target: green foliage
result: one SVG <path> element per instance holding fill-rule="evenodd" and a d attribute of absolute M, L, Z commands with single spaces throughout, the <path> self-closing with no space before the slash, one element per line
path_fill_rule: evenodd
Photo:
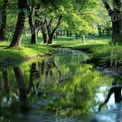
<path fill-rule="evenodd" d="M 95 47 L 91 49 L 93 55 L 92 59 L 95 60 L 97 59 L 97 62 L 95 63 L 102 65 L 103 65 L 103 66 L 108 64 L 109 65 L 110 65 L 112 60 L 112 64 L 115 64 L 117 66 L 121 66 L 121 64 L 122 54 L 121 56 L 122 47 L 118 45 L 117 46 L 107 45 L 108 46 Z M 103 63 L 105 64 L 102 64 Z"/>

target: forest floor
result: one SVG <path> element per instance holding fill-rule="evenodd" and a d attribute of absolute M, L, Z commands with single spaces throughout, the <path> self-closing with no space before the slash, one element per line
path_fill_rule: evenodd
<path fill-rule="evenodd" d="M 42 41 L 35 45 L 29 43 L 29 37 L 24 37 L 24 41 L 22 41 L 22 47 L 18 49 L 12 49 L 6 48 L 9 44 L 10 42 L 7 41 L 3 42 L 0 43 L 0 66 L 15 64 L 15 63 L 20 62 L 33 58 L 40 57 L 48 55 L 51 55 L 50 51 L 51 52 L 56 48 L 69 48 L 77 50 L 80 50 L 91 54 L 91 58 L 90 58 L 89 62 L 95 63 L 96 65 L 105 66 L 114 66 L 119 67 L 119 70 L 122 70 L 122 66 L 121 68 L 122 62 L 122 46 L 120 45 L 110 45 L 111 38 L 109 37 L 95 37 L 97 36 L 91 37 L 87 37 L 84 43 L 83 43 L 81 38 L 77 39 L 74 38 L 76 37 L 67 37 L 61 36 L 59 37 L 54 39 L 53 44 L 49 45 L 45 44 L 44 45 Z M 42 38 L 38 39 L 41 40 L 42 40 Z"/>

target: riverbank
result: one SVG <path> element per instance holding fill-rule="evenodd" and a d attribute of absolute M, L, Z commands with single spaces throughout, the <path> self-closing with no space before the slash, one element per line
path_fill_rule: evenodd
<path fill-rule="evenodd" d="M 91 54 L 89 61 L 88 59 L 86 63 L 90 63 L 94 65 L 96 67 L 100 69 L 104 72 L 109 73 L 113 75 L 118 76 L 122 78 L 122 46 L 118 45 L 114 46 L 115 45 L 98 45 L 100 46 L 96 45 L 98 46 L 92 45 L 94 46 L 88 45 L 90 46 L 83 46 L 76 48 L 78 47 L 74 47 L 71 49 L 74 49 L 84 51 Z"/>
<path fill-rule="evenodd" d="M 87 53 L 90 53 L 91 55 L 91 60 L 90 58 L 91 62 L 93 62 L 97 64 L 97 65 L 104 66 L 106 65 L 109 66 L 115 65 L 118 66 L 122 65 L 122 46 L 118 45 L 106 45 L 100 44 L 102 45 L 85 45 L 77 47 L 72 47 L 72 49 L 74 49 L 84 51 Z"/>
<path fill-rule="evenodd" d="M 97 37 L 99 38 L 94 37 L 96 38 L 88 38 L 85 43 L 81 43 L 81 40 L 76 40 L 68 41 L 70 40 L 59 42 L 61 41 L 57 41 L 53 44 L 49 46 L 55 48 L 68 48 L 76 50 L 80 50 L 84 52 L 92 54 L 91 55 L 91 60 L 90 58 L 89 62 L 92 62 L 96 64 L 97 65 L 103 66 L 108 65 L 106 66 L 111 66 L 115 64 L 117 66 L 118 66 L 122 65 L 122 45 L 111 45 L 109 44 L 111 40 L 110 38 L 102 37 L 104 38 Z"/>
<path fill-rule="evenodd" d="M 30 44 L 22 45 L 22 47 L 18 49 L 11 49 L 7 48 L 8 44 L 8 42 L 4 42 L 0 43 L 0 67 L 6 67 L 11 65 L 20 63 L 24 61 L 40 57 L 51 55 L 51 53 L 50 53 L 53 49 L 54 48 L 49 47 L 46 45 L 37 45 L 39 44 L 34 45 Z"/>
<path fill-rule="evenodd" d="M 121 70 L 122 64 L 122 54 L 121 56 L 122 50 L 122 46 L 118 45 L 114 46 L 113 45 L 109 45 L 110 39 L 110 38 L 88 38 L 87 37 L 86 42 L 82 43 L 80 38 L 76 40 L 76 39 L 72 37 L 67 38 L 68 37 L 60 37 L 56 39 L 55 38 L 53 44 L 49 45 L 38 42 L 40 43 L 36 44 L 37 45 L 29 44 L 28 40 L 30 39 L 26 38 L 27 42 L 25 43 L 26 44 L 22 43 L 22 47 L 19 49 L 10 49 L 6 48 L 9 44 L 9 42 L 1 42 L 0 45 L 0 66 L 4 66 L 13 64 L 34 58 L 40 57 L 48 55 L 51 55 L 50 51 L 51 52 L 57 48 L 69 48 L 75 50 L 80 50 L 87 53 L 90 53 L 90 58 L 88 61 L 89 63 L 93 63 L 98 66 L 100 66 L 106 68 L 111 67 L 112 70 L 116 70 L 120 72 L 122 72 Z"/>
<path fill-rule="evenodd" d="M 77 44 L 74 40 L 71 44 L 69 41 L 69 45 L 67 42 L 61 44 L 59 43 L 52 44 L 51 47 L 56 48 L 69 48 L 75 50 L 79 50 L 87 53 L 90 54 L 90 59 L 85 63 L 91 63 L 96 66 L 105 70 L 105 72 L 111 72 L 112 74 L 116 74 L 116 73 L 120 75 L 122 75 L 122 45 L 110 45 L 109 42 L 111 40 L 107 40 L 103 38 L 103 39 L 99 40 L 101 39 L 96 39 L 91 41 L 91 40 L 86 42 L 82 44 L 81 43 L 77 41 Z"/>

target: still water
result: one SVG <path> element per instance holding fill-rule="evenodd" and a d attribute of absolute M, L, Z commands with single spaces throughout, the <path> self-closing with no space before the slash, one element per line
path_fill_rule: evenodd
<path fill-rule="evenodd" d="M 110 116 L 115 113 L 116 107 L 114 107 L 114 96 L 111 97 L 107 105 L 103 108 L 103 112 L 97 114 L 99 105 L 102 103 L 107 95 L 112 83 L 114 79 L 111 75 L 103 73 L 92 66 L 92 65 L 84 63 L 89 57 L 88 55 L 82 52 L 66 49 L 62 49 L 57 48 L 53 53 L 53 55 L 24 62 L 20 64 L 15 65 L 7 67 L 1 67 L 0 70 L 0 122 L 90 122 L 92 117 L 94 122 L 108 122 L 107 119 L 111 119 Z M 112 122 L 122 122 L 122 118 L 120 116 L 118 121 L 112 119 Z M 111 107 L 114 112 L 109 115 L 106 110 L 110 110 Z M 121 114 L 122 112 L 121 106 L 119 106 L 119 114 Z M 101 117 L 103 119 L 97 119 Z M 108 118 L 104 117 L 108 116 Z"/>

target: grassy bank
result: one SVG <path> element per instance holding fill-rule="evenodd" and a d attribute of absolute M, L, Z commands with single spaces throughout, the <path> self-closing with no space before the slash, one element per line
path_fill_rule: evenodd
<path fill-rule="evenodd" d="M 87 45 L 75 47 L 72 48 L 75 49 L 76 49 L 88 52 L 89 53 L 91 53 L 91 58 L 90 62 L 92 62 L 96 64 L 96 65 L 105 66 L 105 67 L 108 66 L 108 67 L 111 66 L 121 66 L 122 64 L 122 46 L 118 45 L 115 46 L 111 45 L 99 44 L 95 44 L 97 45 Z"/>
<path fill-rule="evenodd" d="M 117 64 L 118 66 L 121 65 L 122 61 L 122 56 L 121 54 L 122 50 L 122 46 L 117 45 L 115 46 L 108 45 L 111 39 L 110 37 L 86 37 L 86 41 L 83 43 L 81 38 L 77 39 L 74 38 L 76 37 L 66 37 L 62 36 L 55 39 L 54 38 L 53 44 L 49 45 L 43 44 L 42 39 L 43 38 L 39 38 L 38 44 L 35 45 L 29 44 L 30 38 L 29 36 L 24 36 L 23 39 L 22 43 L 22 47 L 19 49 L 5 49 L 9 44 L 11 42 L 1 42 L 0 45 L 0 64 L 3 66 L 7 64 L 13 64 L 16 62 L 21 62 L 21 61 L 36 57 L 45 55 L 49 52 L 51 51 L 55 48 L 59 47 L 63 48 L 66 47 L 78 50 L 89 52 L 92 54 L 91 59 L 91 61 L 97 64 L 98 65 L 106 65 Z M 53 46 L 53 49 L 52 48 Z"/>
<path fill-rule="evenodd" d="M 19 49 L 10 49 L 6 47 L 9 45 L 9 42 L 1 42 L 0 45 L 0 65 L 1 67 L 17 63 L 21 62 L 25 60 L 30 60 L 28 59 L 36 58 L 40 56 L 44 56 L 47 55 L 48 52 L 52 50 L 53 49 L 45 45 L 41 45 L 37 44 L 36 45 L 28 44 L 22 44 L 22 47 Z"/>
<path fill-rule="evenodd" d="M 67 47 L 77 50 L 81 50 L 86 52 L 91 53 L 91 58 L 90 62 L 92 62 L 96 64 L 97 65 L 110 67 L 108 66 L 121 66 L 122 64 L 122 45 L 110 45 L 109 43 L 111 42 L 111 38 L 109 37 L 87 37 L 85 42 L 83 44 L 81 40 L 82 39 L 77 39 L 77 40 L 72 38 L 68 38 L 69 40 L 62 41 L 59 39 L 54 42 L 51 46 L 54 47 Z"/>

